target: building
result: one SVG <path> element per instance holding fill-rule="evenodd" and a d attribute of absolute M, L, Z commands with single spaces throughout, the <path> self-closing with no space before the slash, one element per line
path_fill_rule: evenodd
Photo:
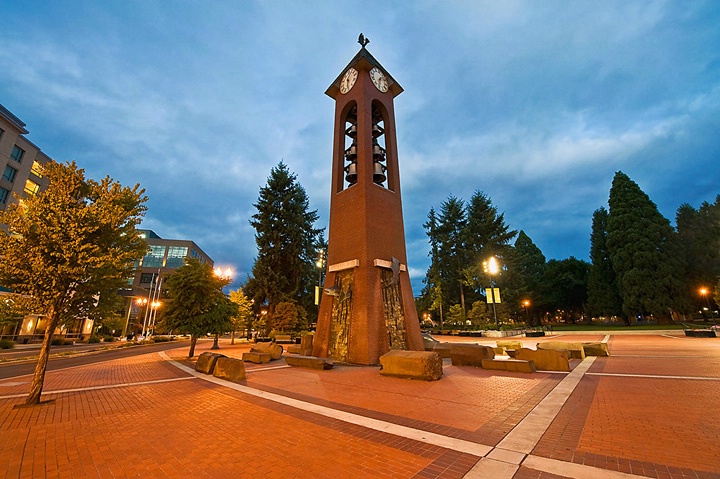
<path fill-rule="evenodd" d="M 151 230 L 138 230 L 144 237 L 149 247 L 148 253 L 137 263 L 135 276 L 127 289 L 119 293 L 127 299 L 126 316 L 126 324 L 122 334 L 141 334 L 150 330 L 162 304 L 163 291 L 162 286 L 163 278 L 184 264 L 186 258 L 195 258 L 212 266 L 214 262 L 197 244 L 190 240 L 181 240 L 163 239 Z"/>
<path fill-rule="evenodd" d="M 25 137 L 28 132 L 23 122 L 3 106 L 0 104 L 0 166 L 3 172 L 0 181 L 0 209 L 5 210 L 8 204 L 17 201 L 15 196 L 22 196 L 36 193 L 47 188 L 47 179 L 43 174 L 43 166 L 52 160 Z"/>

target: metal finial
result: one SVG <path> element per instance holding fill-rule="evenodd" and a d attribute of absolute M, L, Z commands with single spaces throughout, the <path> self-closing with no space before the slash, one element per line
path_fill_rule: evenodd
<path fill-rule="evenodd" d="M 358 38 L 358 42 L 362 47 L 363 48 L 371 41 L 365 37 L 361 32 Z"/>

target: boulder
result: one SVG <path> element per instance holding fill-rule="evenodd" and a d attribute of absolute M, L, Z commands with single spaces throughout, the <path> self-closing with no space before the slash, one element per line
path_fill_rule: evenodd
<path fill-rule="evenodd" d="M 482 367 L 485 369 L 517 372 L 532 373 L 536 372 L 536 368 L 533 361 L 511 359 L 507 360 L 490 359 L 482 360 Z"/>
<path fill-rule="evenodd" d="M 450 358 L 451 343 L 445 342 L 438 342 L 438 343 L 434 345 L 433 352 L 439 354 L 441 358 Z"/>
<path fill-rule="evenodd" d="M 549 342 L 537 343 L 537 349 L 565 350 L 570 353 L 570 358 L 577 359 L 585 359 L 585 354 L 584 349 L 582 343 L 561 342 L 557 341 L 547 341 Z"/>
<path fill-rule="evenodd" d="M 283 346 L 273 341 L 269 342 L 261 342 L 254 345 L 250 350 L 250 352 L 257 353 L 265 353 L 271 355 L 271 359 L 275 360 L 279 359 L 282 355 L 283 351 Z"/>
<path fill-rule="evenodd" d="M 538 370 L 553 371 L 570 371 L 569 362 L 569 355 L 568 351 L 562 350 L 544 350 L 542 349 L 534 350 L 527 348 L 522 348 L 515 351 L 515 359 L 521 360 L 532 361 Z"/>
<path fill-rule="evenodd" d="M 524 347 L 522 341 L 512 340 L 499 340 L 495 342 L 497 346 L 505 349 L 509 349 L 513 350 L 522 348 Z"/>
<path fill-rule="evenodd" d="M 288 346 L 288 352 L 305 356 L 311 356 L 312 353 L 314 334 L 307 334 L 302 336 L 300 340 L 300 344 Z"/>
<path fill-rule="evenodd" d="M 216 364 L 217 358 L 227 357 L 223 355 L 218 353 L 207 352 L 203 352 L 199 356 L 195 366 L 196 371 L 201 372 L 207 374 L 212 374 Z"/>
<path fill-rule="evenodd" d="M 602 356 L 604 357 L 609 356 L 609 352 L 608 348 L 607 343 L 582 343 L 583 349 L 586 356 Z"/>
<path fill-rule="evenodd" d="M 442 359 L 438 353 L 425 351 L 409 351 L 393 350 L 383 355 L 379 358 L 381 367 L 380 372 L 381 375 L 430 381 L 440 379 L 442 375 Z"/>
<path fill-rule="evenodd" d="M 242 361 L 247 362 L 252 362 L 258 364 L 269 363 L 272 359 L 271 354 L 267 353 L 257 352 L 251 351 L 243 353 L 242 357 Z"/>
<path fill-rule="evenodd" d="M 245 379 L 246 375 L 243 361 L 237 358 L 221 357 L 217 359 L 213 373 L 213 376 L 221 379 L 225 379 L 229 381 L 238 382 Z"/>
<path fill-rule="evenodd" d="M 293 355 L 294 356 L 286 356 L 285 360 L 288 365 L 297 367 L 301 367 L 324 370 L 332 369 L 334 366 L 334 362 L 330 359 L 317 357 L 306 355 L 301 355 L 297 356 Z"/>
<path fill-rule="evenodd" d="M 493 359 L 495 356 L 494 349 L 490 347 L 474 344 L 452 343 L 450 349 L 450 358 L 453 366 L 463 366 L 467 365 L 472 366 L 482 367 L 482 361 L 485 359 Z"/>

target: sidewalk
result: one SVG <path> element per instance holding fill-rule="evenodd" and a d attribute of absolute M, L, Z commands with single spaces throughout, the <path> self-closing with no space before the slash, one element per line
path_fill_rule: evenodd
<path fill-rule="evenodd" d="M 263 365 L 246 364 L 247 380 L 237 385 L 196 373 L 181 364 L 188 351 L 187 342 L 174 350 L 51 372 L 47 375 L 43 398 L 55 401 L 38 407 L 14 409 L 28 392 L 29 375 L 0 380 L 0 464 L 7 464 L 0 477 L 237 477 L 280 478 L 355 477 L 530 478 L 595 477 L 720 478 L 720 424 L 716 398 L 720 398 L 720 339 L 686 338 L 677 334 L 603 336 L 594 334 L 572 337 L 572 341 L 608 341 L 612 357 L 573 361 L 572 373 L 506 373 L 444 364 L 444 378 L 433 383 L 382 377 L 374 367 L 337 366 L 328 372 L 287 367 L 282 360 Z M 250 347 L 246 343 L 231 346 L 223 339 L 220 352 L 237 358 Z M 552 338 L 521 338 L 527 347 Z M 495 343 L 484 338 L 463 338 L 464 342 Z M 196 355 L 212 346 L 209 341 L 199 343 Z"/>

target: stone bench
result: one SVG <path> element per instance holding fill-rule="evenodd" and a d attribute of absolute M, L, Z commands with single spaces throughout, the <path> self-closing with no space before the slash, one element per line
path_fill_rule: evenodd
<path fill-rule="evenodd" d="M 569 362 L 569 353 L 565 350 L 544 350 L 542 349 L 534 350 L 527 348 L 522 348 L 514 351 L 514 358 L 520 360 L 532 361 L 535 365 L 537 370 L 554 371 L 570 371 Z"/>
<path fill-rule="evenodd" d="M 536 372 L 536 368 L 533 361 L 511 359 L 507 360 L 491 359 L 486 359 L 482 361 L 482 366 L 484 369 L 495 370 L 530 373 Z"/>
<path fill-rule="evenodd" d="M 205 374 L 212 374 L 218 359 L 219 358 L 227 357 L 218 353 L 204 352 L 199 355 L 195 367 L 195 371 L 201 372 Z"/>
<path fill-rule="evenodd" d="M 293 344 L 294 342 L 292 339 L 291 335 L 287 334 L 288 335 L 285 334 L 281 335 L 275 335 L 274 341 L 279 344 L 281 343 L 284 344 Z"/>
<path fill-rule="evenodd" d="M 570 358 L 575 359 L 585 359 L 585 354 L 582 342 L 580 343 L 563 342 L 555 341 L 548 341 L 550 342 L 537 343 L 537 349 L 564 350 L 568 351 L 570 354 Z"/>
<path fill-rule="evenodd" d="M 450 358 L 451 343 L 445 342 L 438 342 L 434 347 L 432 351 L 440 355 L 441 358 Z"/>
<path fill-rule="evenodd" d="M 275 360 L 279 359 L 282 355 L 283 351 L 283 346 L 276 343 L 277 342 L 271 341 L 273 342 L 264 342 L 255 344 L 250 350 L 250 352 L 257 353 L 265 353 L 271 355 L 271 359 Z"/>
<path fill-rule="evenodd" d="M 493 359 L 495 355 L 493 348 L 474 344 L 453 343 L 450 347 L 450 357 L 452 365 L 457 366 L 471 366 L 482 367 L 482 361 L 485 359 Z"/>
<path fill-rule="evenodd" d="M 380 375 L 425 380 L 429 381 L 434 380 L 439 380 L 442 375 L 442 359 L 438 353 L 425 351 L 409 351 L 393 350 L 383 355 L 379 358 L 380 362 Z"/>
<path fill-rule="evenodd" d="M 522 341 L 512 340 L 498 340 L 495 345 L 499 348 L 514 350 L 524 348 Z"/>
<path fill-rule="evenodd" d="M 330 359 L 317 357 L 306 355 L 294 355 L 292 356 L 286 356 L 285 360 L 288 365 L 297 367 L 301 367 L 324 370 L 332 369 L 334 366 L 334 362 Z"/>
<path fill-rule="evenodd" d="M 300 344 L 296 344 L 288 346 L 288 353 L 298 354 L 304 356 L 312 356 L 313 342 L 314 334 L 306 334 L 300 338 Z"/>
<path fill-rule="evenodd" d="M 225 357 L 224 356 L 217 359 L 213 373 L 213 376 L 222 379 L 234 382 L 238 382 L 245 379 L 246 375 L 243 361 L 241 359 Z"/>
<path fill-rule="evenodd" d="M 607 343 L 582 343 L 585 356 L 600 356 L 605 357 L 609 356 L 609 352 L 608 348 Z"/>
<path fill-rule="evenodd" d="M 243 353 L 242 357 L 242 361 L 247 362 L 251 362 L 256 364 L 260 364 L 269 363 L 272 359 L 272 355 L 269 353 L 251 351 Z"/>

